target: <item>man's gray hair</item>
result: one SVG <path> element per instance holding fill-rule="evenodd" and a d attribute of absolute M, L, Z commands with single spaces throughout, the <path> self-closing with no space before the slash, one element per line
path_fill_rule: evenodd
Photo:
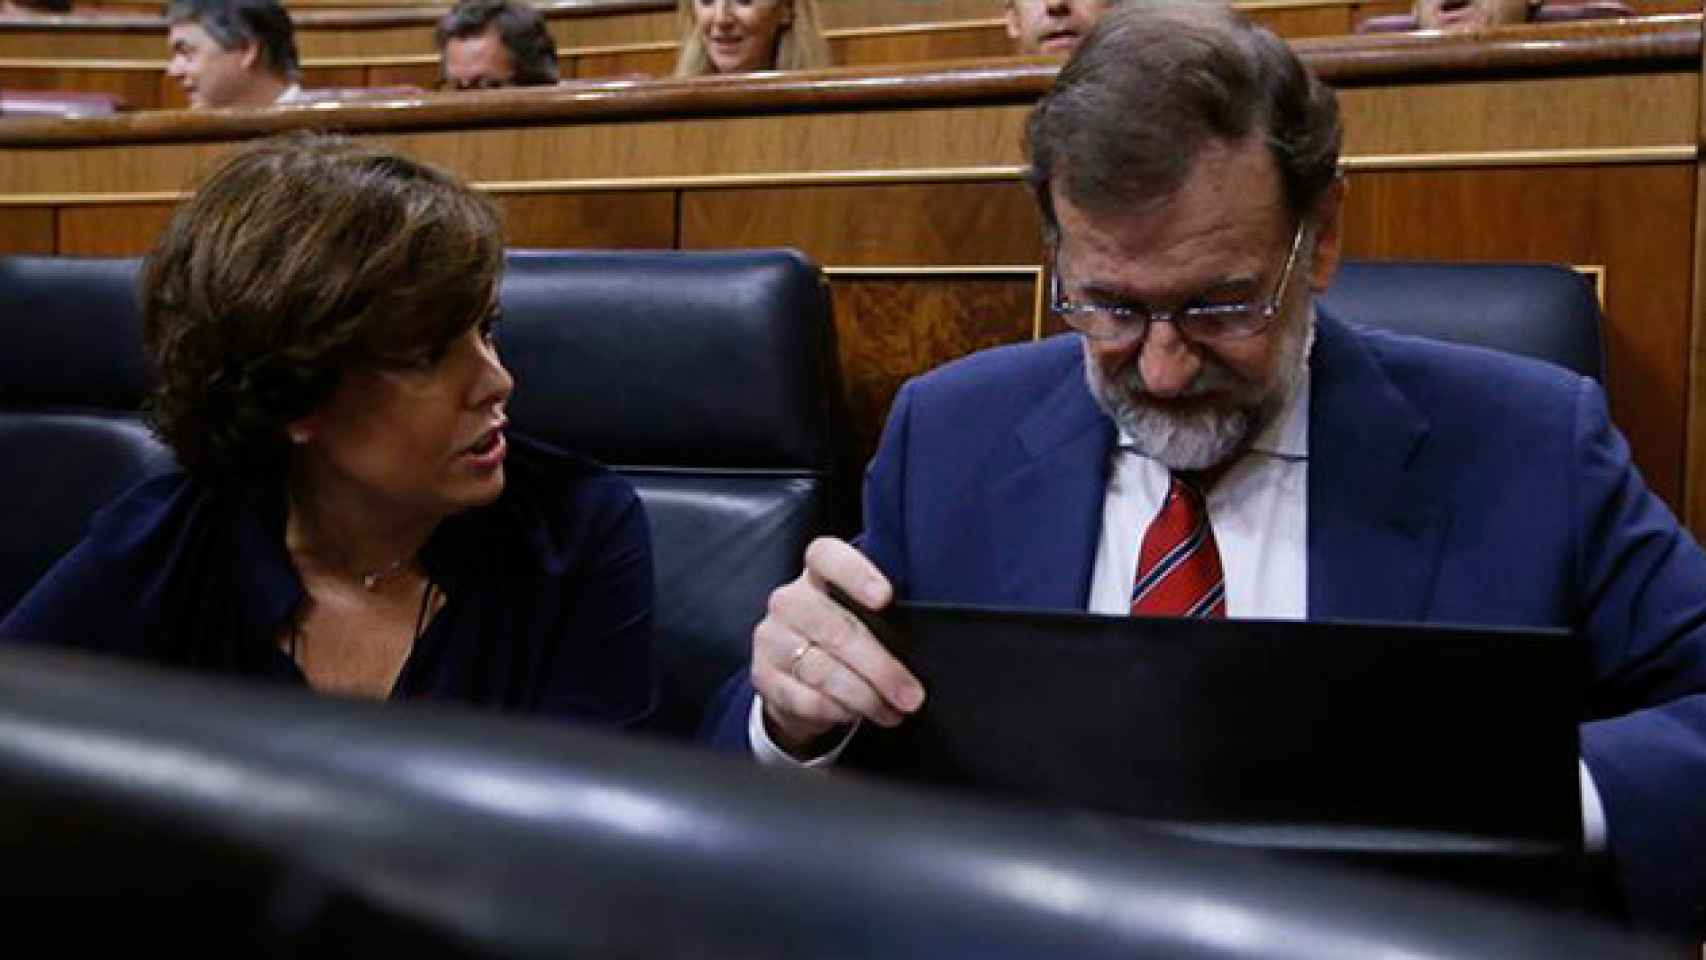
<path fill-rule="evenodd" d="M 172 0 L 167 9 L 166 18 L 169 24 L 196 22 L 221 49 L 230 51 L 245 43 L 255 43 L 266 68 L 281 79 L 293 82 L 300 78 L 300 67 L 292 20 L 283 6 L 275 0 Z"/>
<path fill-rule="evenodd" d="M 1030 115 L 1026 129 L 1027 179 L 1039 204 L 1049 245 L 1058 241 L 1058 224 L 1050 187 L 1058 176 L 1062 192 L 1076 206 L 1095 213 L 1140 208 L 1165 200 L 1184 183 L 1206 144 L 1242 140 L 1259 129 L 1274 158 L 1289 209 L 1301 217 L 1335 180 L 1342 134 L 1336 95 L 1304 67 L 1286 43 L 1217 0 L 1124 0 L 1107 11 Z"/>

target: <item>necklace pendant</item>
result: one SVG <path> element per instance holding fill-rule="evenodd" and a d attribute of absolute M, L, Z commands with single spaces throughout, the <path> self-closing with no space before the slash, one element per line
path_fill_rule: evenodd
<path fill-rule="evenodd" d="M 362 583 L 364 589 L 370 592 L 375 591 L 380 579 L 380 575 L 376 572 L 369 572 L 363 576 Z"/>

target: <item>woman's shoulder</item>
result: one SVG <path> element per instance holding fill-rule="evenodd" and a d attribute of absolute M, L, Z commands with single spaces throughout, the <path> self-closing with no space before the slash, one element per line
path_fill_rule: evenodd
<path fill-rule="evenodd" d="M 509 438 L 511 454 L 506 463 L 506 485 L 501 498 L 474 520 L 500 523 L 508 535 L 520 538 L 547 572 L 561 573 L 620 543 L 637 540 L 650 544 L 643 509 L 634 487 L 621 474 L 591 459 L 538 439 L 512 433 Z"/>
<path fill-rule="evenodd" d="M 147 606 L 161 597 L 161 589 L 186 554 L 184 544 L 195 541 L 205 513 L 205 492 L 180 472 L 146 478 L 95 513 L 82 540 L 61 557 L 17 604 L 4 623 L 9 639 L 34 639 L 35 633 L 51 642 L 87 646 L 96 644 L 124 646 L 120 638 L 130 635 L 131 626 L 151 618 Z"/>
<path fill-rule="evenodd" d="M 507 467 L 509 475 L 504 497 L 528 500 L 550 513 L 566 512 L 584 516 L 587 511 L 625 510 L 638 503 L 638 496 L 631 483 L 619 473 L 599 462 L 537 438 L 513 433 L 509 437 L 512 452 Z"/>
<path fill-rule="evenodd" d="M 96 512 L 90 522 L 86 543 L 106 553 L 126 553 L 163 538 L 172 538 L 204 512 L 208 491 L 179 470 L 143 479 Z"/>

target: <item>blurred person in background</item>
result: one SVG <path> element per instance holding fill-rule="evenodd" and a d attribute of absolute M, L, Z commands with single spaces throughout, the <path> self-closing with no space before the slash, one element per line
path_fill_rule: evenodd
<path fill-rule="evenodd" d="M 1453 32 L 1466 32 L 1498 26 L 1528 22 L 1538 5 L 1537 0 L 1416 0 L 1414 11 L 1420 29 Z"/>
<path fill-rule="evenodd" d="M 537 9 L 521 0 L 460 0 L 438 23 L 434 36 L 441 59 L 440 88 L 462 90 L 558 84 L 559 76 L 555 43 Z"/>
<path fill-rule="evenodd" d="M 833 65 L 828 47 L 822 35 L 816 0 L 680 0 L 679 10 L 684 33 L 674 74 L 681 77 L 773 70 L 811 70 Z"/>
<path fill-rule="evenodd" d="M 1106 8 L 1118 0 L 1005 0 L 1006 33 L 1014 41 L 1015 51 L 1022 55 L 1044 54 L 1069 57 Z"/>
<path fill-rule="evenodd" d="M 186 94 L 191 108 L 257 108 L 294 102 L 301 97 L 299 61 L 290 14 L 275 0 L 174 0 L 167 8 L 169 59 L 165 74 L 178 82 Z"/>

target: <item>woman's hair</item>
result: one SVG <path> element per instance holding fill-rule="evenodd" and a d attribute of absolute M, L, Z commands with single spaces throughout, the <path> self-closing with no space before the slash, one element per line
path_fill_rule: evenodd
<path fill-rule="evenodd" d="M 160 379 L 147 408 L 152 427 L 190 473 L 206 483 L 241 484 L 282 472 L 288 453 L 285 425 L 316 410 L 352 368 L 441 350 L 486 313 L 502 270 L 504 251 L 499 217 L 492 203 L 452 175 L 377 146 L 342 137 L 297 133 L 255 143 L 228 157 L 176 211 L 142 269 L 140 287 L 145 347 Z"/>
<path fill-rule="evenodd" d="M 779 70 L 808 70 L 832 66 L 832 60 L 828 45 L 822 35 L 816 0 L 776 0 L 780 4 L 792 6 L 792 22 L 779 28 L 773 68 Z M 683 34 L 674 75 L 680 77 L 702 76 L 716 73 L 706 51 L 693 9 L 697 0 L 679 0 L 678 8 Z"/>

